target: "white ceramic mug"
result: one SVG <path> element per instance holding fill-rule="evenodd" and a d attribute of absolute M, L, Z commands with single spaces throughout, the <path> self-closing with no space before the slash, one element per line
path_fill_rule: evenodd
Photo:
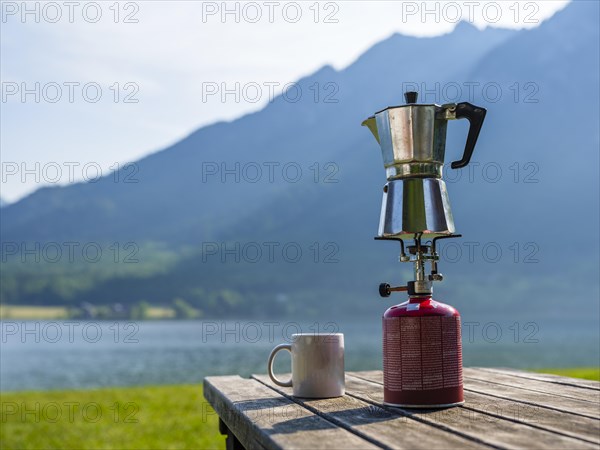
<path fill-rule="evenodd" d="M 272 381 L 276 384 L 283 387 L 293 387 L 293 396 L 309 398 L 326 398 L 343 396 L 345 392 L 344 361 L 344 338 L 342 333 L 331 333 L 327 334 L 307 333 L 305 334 L 292 334 L 292 344 L 280 344 L 272 350 L 268 360 L 268 373 Z M 290 352 L 292 357 L 291 365 L 292 369 L 292 376 L 290 380 L 284 381 L 279 380 L 273 373 L 273 363 L 275 356 L 281 350 L 286 350 Z"/>

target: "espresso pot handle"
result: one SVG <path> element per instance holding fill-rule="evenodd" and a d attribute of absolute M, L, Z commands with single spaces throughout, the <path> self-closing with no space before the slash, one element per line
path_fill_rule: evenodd
<path fill-rule="evenodd" d="M 451 163 L 451 168 L 456 169 L 464 167 L 468 165 L 472 156 L 478 137 L 486 115 L 486 109 L 471 104 L 467 102 L 463 102 L 456 105 L 455 115 L 456 119 L 466 118 L 470 124 L 468 135 L 462 159 Z"/>

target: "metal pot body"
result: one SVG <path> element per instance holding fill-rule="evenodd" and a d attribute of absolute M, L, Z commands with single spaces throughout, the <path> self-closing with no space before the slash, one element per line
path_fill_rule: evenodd
<path fill-rule="evenodd" d="M 463 392 L 462 353 L 460 316 L 457 310 L 450 306 L 436 301 L 429 297 L 413 297 L 409 301 L 389 308 L 383 316 L 383 343 L 384 401 L 385 405 L 412 408 L 439 408 L 457 405 L 464 403 Z"/>
<path fill-rule="evenodd" d="M 441 179 L 431 178 L 414 178 L 389 181 L 384 188 L 378 234 L 379 238 L 391 239 L 410 238 L 421 232 L 426 238 L 452 234 L 456 231 L 445 182 Z"/>
<path fill-rule="evenodd" d="M 407 105 L 384 110 L 375 115 L 377 130 L 387 176 L 388 180 L 418 176 L 441 178 L 446 139 L 447 119 L 440 116 L 440 107 L 436 105 Z"/>

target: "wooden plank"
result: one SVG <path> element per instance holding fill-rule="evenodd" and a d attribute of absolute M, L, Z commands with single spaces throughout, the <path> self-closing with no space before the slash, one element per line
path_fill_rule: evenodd
<path fill-rule="evenodd" d="M 465 378 L 465 408 L 472 409 L 476 411 L 497 415 L 543 429 L 595 443 L 600 443 L 600 424 L 598 420 L 578 415 L 521 402 L 510 399 L 492 397 L 469 390 L 471 384 L 475 382 Z M 383 384 L 383 373 L 379 371 L 364 371 L 362 372 L 353 372 L 354 375 Z M 469 373 L 478 374 L 478 369 L 464 369 Z M 595 406 L 600 410 L 600 402 Z"/>
<path fill-rule="evenodd" d="M 600 420 L 600 403 L 591 402 L 534 391 L 506 385 L 483 382 L 475 379 L 468 379 L 464 381 L 465 389 L 471 391 L 501 399 L 511 400 L 545 408 L 566 412 L 580 416 Z"/>
<path fill-rule="evenodd" d="M 465 389 L 465 403 L 464 408 L 479 412 L 483 412 L 517 422 L 523 423 L 534 427 L 600 445 L 600 421 L 582 416 L 505 399 L 500 399 L 473 392 Z"/>
<path fill-rule="evenodd" d="M 383 370 L 373 370 L 371 371 L 355 371 L 351 372 L 351 376 L 362 378 L 379 384 L 383 384 Z"/>
<path fill-rule="evenodd" d="M 465 392 L 466 406 L 441 410 L 404 410 L 414 418 L 465 435 L 469 435 L 494 446 L 506 448 L 522 448 L 526 447 L 545 448 L 598 448 L 597 440 L 594 440 L 595 427 L 592 418 L 586 425 L 579 428 L 585 430 L 586 436 L 580 437 L 566 426 L 561 426 L 563 431 L 557 431 L 551 428 L 556 422 L 556 417 L 539 416 L 539 411 L 546 414 L 547 410 L 540 408 L 526 415 L 522 409 L 516 411 L 521 415 L 515 415 L 509 408 L 520 405 L 515 402 L 503 402 L 491 397 Z M 360 392 L 359 398 L 379 404 L 383 401 L 382 376 L 381 371 L 351 373 L 346 379 L 351 393 Z M 576 420 L 581 418 L 573 415 L 570 422 L 575 426 Z M 571 416 L 563 413 L 565 418 Z M 547 425 L 539 425 L 540 421 Z"/>
<path fill-rule="evenodd" d="M 541 392 L 537 392 L 522 388 L 483 382 L 471 378 L 464 381 L 465 389 L 474 392 L 495 397 L 495 398 L 515 401 L 523 403 L 578 415 L 579 416 L 600 419 L 600 403 L 557 396 Z M 365 371 L 361 372 L 353 372 L 354 375 L 383 384 L 383 375 L 382 371 Z M 490 377 L 494 376 L 490 372 Z"/>
<path fill-rule="evenodd" d="M 550 394 L 557 396 L 571 398 L 591 402 L 600 405 L 600 391 L 596 391 L 568 385 L 559 385 L 545 381 L 537 380 L 500 372 L 491 372 L 473 368 L 464 368 L 463 372 L 465 380 L 476 380 L 485 382 L 517 387 L 523 389 Z"/>
<path fill-rule="evenodd" d="M 208 377 L 204 379 L 204 395 L 223 421 L 246 449 L 260 448 L 273 449 L 289 448 L 294 449 L 308 448 L 321 449 L 329 448 L 333 445 L 339 448 L 374 449 L 378 447 L 345 429 L 341 428 L 301 406 L 255 380 L 242 378 L 237 376 Z"/>
<path fill-rule="evenodd" d="M 253 375 L 252 377 L 295 401 L 319 415 L 340 426 L 350 429 L 360 436 L 382 447 L 404 449 L 426 449 L 439 448 L 441 443 L 447 448 L 490 448 L 480 442 L 467 439 L 461 436 L 416 420 L 412 419 L 401 410 L 385 409 L 349 395 L 342 397 L 330 399 L 301 399 L 292 397 L 292 388 L 285 388 L 274 385 L 267 375 Z"/>
<path fill-rule="evenodd" d="M 547 374 L 527 372 L 514 369 L 504 368 L 475 368 L 485 372 L 509 374 L 517 377 L 557 384 L 561 385 L 572 386 L 585 389 L 600 391 L 600 382 L 561 376 L 552 374 Z"/>

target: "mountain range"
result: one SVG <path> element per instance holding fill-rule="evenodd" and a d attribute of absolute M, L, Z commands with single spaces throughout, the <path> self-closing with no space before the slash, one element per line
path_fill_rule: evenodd
<path fill-rule="evenodd" d="M 347 68 L 337 71 L 328 65 L 298 81 L 294 94 L 278 96 L 263 109 L 230 122 L 221 122 L 201 128 L 170 147 L 141 159 L 116 178 L 113 173 L 96 182 L 42 188 L 25 198 L 2 208 L 0 237 L 5 251 L 7 243 L 93 242 L 103 246 L 135 244 L 138 264 L 22 264 L 18 255 L 3 256 L 2 303 L 136 302 L 166 303 L 181 297 L 202 309 L 220 314 L 321 313 L 382 309 L 372 304 L 378 282 L 401 283 L 411 271 L 397 262 L 397 245 L 374 241 L 385 177 L 378 145 L 361 122 L 376 111 L 402 102 L 405 89 L 417 89 L 422 103 L 472 102 L 489 110 L 470 167 L 445 174 L 457 230 L 464 238 L 442 246 L 444 281 L 435 292 L 455 306 L 468 309 L 535 311 L 543 306 L 547 315 L 562 316 L 565 300 L 598 313 L 599 273 L 599 11 L 597 2 L 574 2 L 532 30 L 479 29 L 461 21 L 452 33 L 428 39 L 396 34 L 370 48 Z M 460 158 L 469 124 L 458 120 L 448 124 L 447 162 Z M 567 314 L 580 314 L 574 306 Z"/>

